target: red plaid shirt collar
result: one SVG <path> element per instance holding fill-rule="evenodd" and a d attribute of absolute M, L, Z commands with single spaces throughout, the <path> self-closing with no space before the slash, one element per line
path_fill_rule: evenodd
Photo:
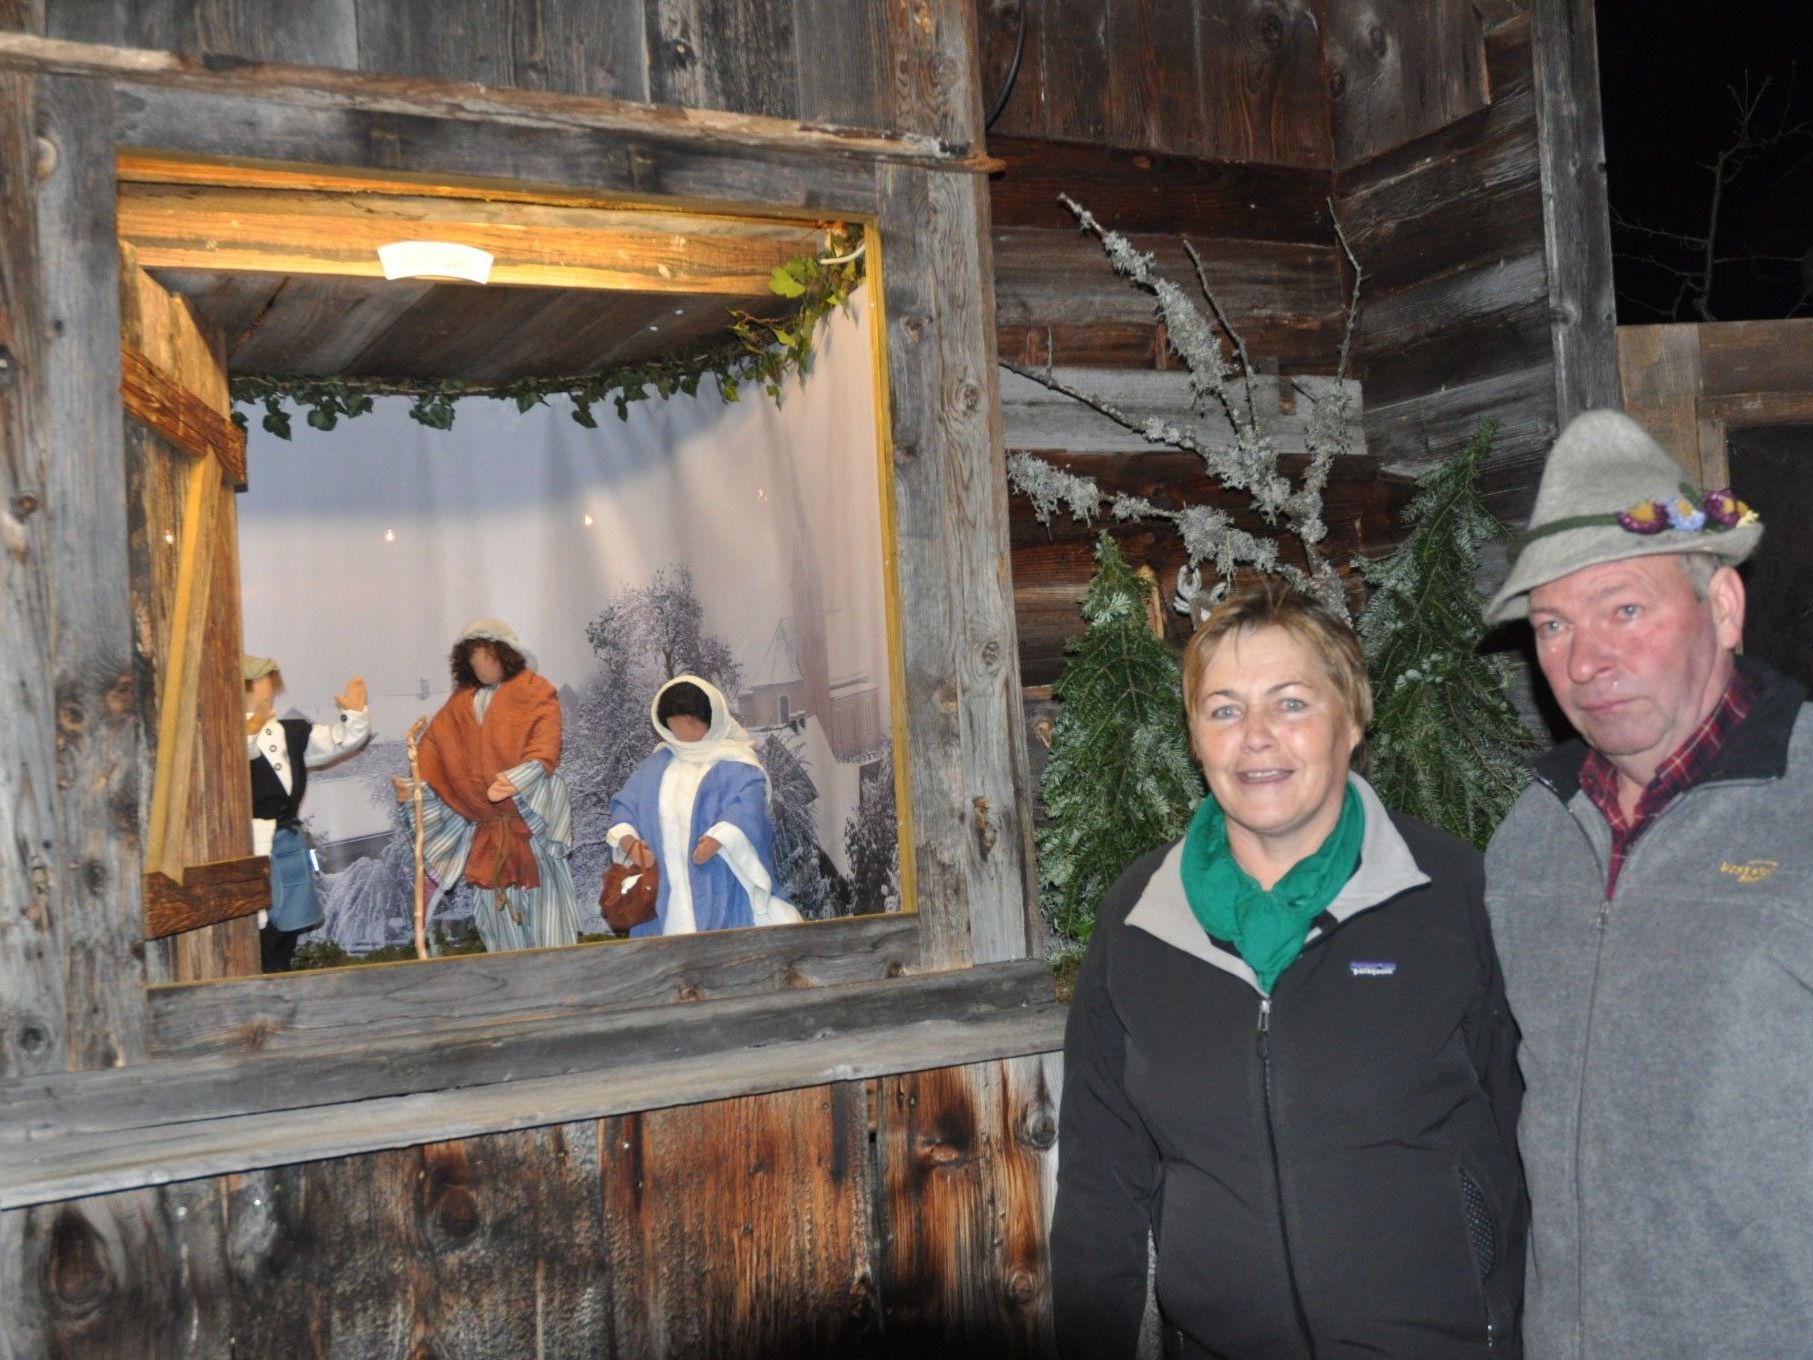
<path fill-rule="evenodd" d="M 1609 758 L 1591 749 L 1580 769 L 1580 787 L 1605 819 L 1611 834 L 1611 853 L 1607 874 L 1606 897 L 1611 898 L 1624 860 L 1637 838 L 1674 799 L 1689 789 L 1705 774 L 1732 734 L 1748 715 L 1757 697 L 1754 688 L 1735 672 L 1713 710 L 1679 748 L 1662 762 L 1649 784 L 1643 789 L 1631 814 L 1627 819 L 1619 802 L 1617 773 Z"/>

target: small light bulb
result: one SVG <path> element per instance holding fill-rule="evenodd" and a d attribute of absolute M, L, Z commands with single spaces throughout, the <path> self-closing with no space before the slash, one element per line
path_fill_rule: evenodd
<path fill-rule="evenodd" d="M 396 537 L 394 529 L 385 529 L 384 539 L 386 543 L 394 542 Z"/>
<path fill-rule="evenodd" d="M 765 502 L 766 498 L 766 493 L 765 488 L 758 488 L 756 492 L 756 498 L 758 502 Z"/>
<path fill-rule="evenodd" d="M 582 515 L 582 523 L 584 527 L 591 527 L 594 523 L 594 518 L 589 513 Z"/>

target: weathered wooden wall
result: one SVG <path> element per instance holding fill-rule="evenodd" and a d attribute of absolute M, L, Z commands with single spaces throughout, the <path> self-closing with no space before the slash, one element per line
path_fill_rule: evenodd
<path fill-rule="evenodd" d="M 506 1356 L 699 1357 L 1023 1356 L 1049 1353 L 1043 1204 L 1049 1204 L 1058 1093 L 1054 1063 L 1032 1057 L 624 1115 L 115 1193 L 0 1214 L 0 1354 L 158 1360 L 238 1356 L 408 1356 L 484 1360 Z"/>

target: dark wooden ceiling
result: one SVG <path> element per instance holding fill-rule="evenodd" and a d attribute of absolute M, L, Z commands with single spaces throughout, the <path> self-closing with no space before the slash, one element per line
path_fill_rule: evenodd
<path fill-rule="evenodd" d="M 138 264 L 222 331 L 231 373 L 498 381 L 579 374 L 652 359 L 729 337 L 733 311 L 780 317 L 792 306 L 767 287 L 774 266 L 818 249 L 824 237 L 818 224 L 567 202 L 544 202 L 439 188 L 380 193 L 333 183 L 289 186 L 156 182 L 122 178 L 119 202 L 120 235 Z M 383 277 L 375 247 L 389 240 L 442 240 L 477 246 L 495 256 L 489 284 Z"/>
<path fill-rule="evenodd" d="M 759 294 L 703 294 L 455 283 L 288 274 L 155 269 L 148 271 L 167 288 L 186 297 L 226 337 L 229 372 L 291 376 L 354 375 L 367 377 L 496 381 L 583 373 L 651 359 L 728 336 L 732 308 L 764 316 L 781 316 L 791 304 L 765 289 Z"/>

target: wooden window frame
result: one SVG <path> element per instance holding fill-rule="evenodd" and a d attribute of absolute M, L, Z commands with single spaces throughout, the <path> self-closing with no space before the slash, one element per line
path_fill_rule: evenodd
<path fill-rule="evenodd" d="M 1062 1041 L 1031 883 L 1029 798 L 1012 610 L 986 222 L 986 156 L 927 136 L 857 132 L 775 119 L 336 71 L 231 63 L 0 33 L 0 136 L 30 128 L 38 180 L 0 207 L 34 226 L 0 263 L 40 287 L 21 319 L 56 342 L 0 340 L 0 436 L 17 432 L 26 450 L 85 450 L 87 457 L 51 459 L 42 489 L 7 481 L 8 529 L 86 593 L 53 590 L 49 635 L 10 664 L 50 702 L 31 712 L 26 758 L 49 851 L 6 905 L 39 929 L 0 937 L 0 979 L 14 994 L 0 1015 L 0 1208 L 177 1179 L 592 1116 L 1052 1050 Z M 860 219 L 876 226 L 883 457 L 892 471 L 897 721 L 902 722 L 917 912 L 812 925 L 284 977 L 145 987 L 137 804 L 131 785 L 141 739 L 129 703 L 108 703 L 131 683 L 118 340 L 115 157 L 123 149 L 182 157 L 324 165 L 403 178 L 482 176 L 545 190 L 727 210 Z M 54 508 L 54 528 L 25 518 L 40 501 Z"/>

